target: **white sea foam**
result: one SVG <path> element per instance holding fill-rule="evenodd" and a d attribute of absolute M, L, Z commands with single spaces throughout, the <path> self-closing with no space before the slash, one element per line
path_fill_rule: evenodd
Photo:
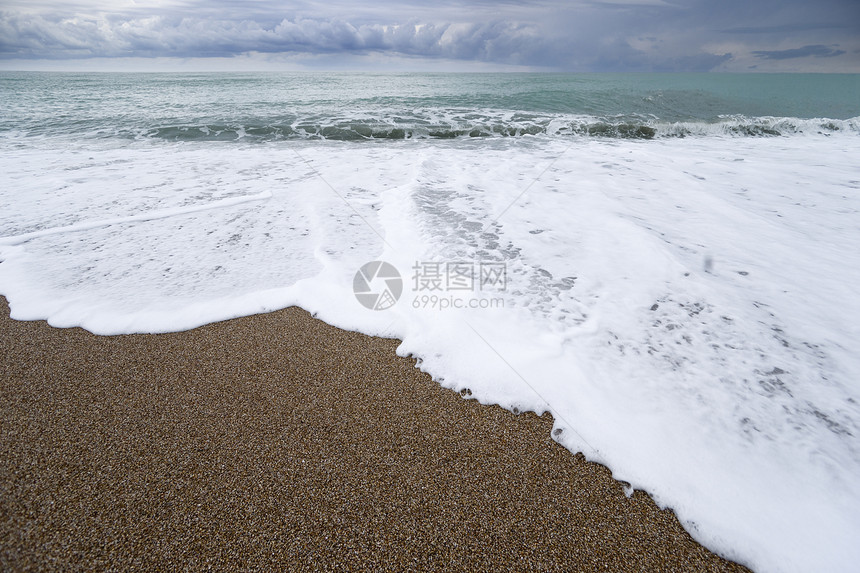
<path fill-rule="evenodd" d="M 81 326 L 100 334 L 172 331 L 297 303 L 336 326 L 403 339 L 399 353 L 412 354 L 441 384 L 511 409 L 553 412 L 555 440 L 611 467 L 615 477 L 650 492 L 661 505 L 672 506 L 694 537 L 723 554 L 763 571 L 851 570 L 860 562 L 860 301 L 855 292 L 860 280 L 860 138 L 836 132 L 831 137 L 735 138 L 716 136 L 652 141 L 543 138 L 353 143 L 300 141 L 245 144 L 87 141 L 70 150 L 59 140 L 23 140 L 0 155 L 0 292 L 9 298 L 14 319 L 46 319 L 55 326 Z M 372 260 L 388 260 L 403 274 L 404 292 L 396 306 L 382 312 L 365 309 L 353 295 L 353 278 L 360 265 Z M 433 263 L 460 263 L 479 272 L 481 263 L 505 266 L 507 283 L 466 290 L 417 288 Z M 504 308 L 456 309 L 423 304 L 432 295 L 452 301 L 497 298 Z"/>

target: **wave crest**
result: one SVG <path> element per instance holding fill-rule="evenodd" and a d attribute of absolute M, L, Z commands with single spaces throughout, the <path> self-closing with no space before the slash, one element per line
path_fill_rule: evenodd
<path fill-rule="evenodd" d="M 310 117 L 251 118 L 226 121 L 192 121 L 153 125 L 122 125 L 121 119 L 59 124 L 43 124 L 26 128 L 10 125 L 0 125 L 0 138 L 11 139 L 62 135 L 90 139 L 118 138 L 123 139 L 148 139 L 172 141 L 233 141 L 260 142 L 284 140 L 335 140 L 342 141 L 519 137 L 533 136 L 632 139 L 644 140 L 683 137 L 765 137 L 846 134 L 860 135 L 860 117 L 845 120 L 772 117 L 721 116 L 713 121 L 668 122 L 654 117 L 631 116 L 606 117 L 530 114 L 490 110 L 434 110 L 414 110 L 410 113 L 380 113 L 357 117 L 328 117 L 324 114 L 316 114 Z"/>

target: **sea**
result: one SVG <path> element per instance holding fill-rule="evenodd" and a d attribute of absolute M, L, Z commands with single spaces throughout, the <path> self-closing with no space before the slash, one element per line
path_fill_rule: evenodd
<path fill-rule="evenodd" d="M 758 571 L 849 571 L 860 563 L 860 182 L 860 75 L 792 74 L 523 74 L 301 73 L 191 74 L 2 72 L 0 76 L 0 293 L 10 301 L 12 317 L 109 335 L 168 332 L 297 305 L 338 327 L 402 340 L 397 353 L 410 356 L 441 385 L 484 403 L 554 415 L 553 440 L 607 466 L 628 491 L 646 490 L 660 506 L 672 509 L 695 540 Z"/>

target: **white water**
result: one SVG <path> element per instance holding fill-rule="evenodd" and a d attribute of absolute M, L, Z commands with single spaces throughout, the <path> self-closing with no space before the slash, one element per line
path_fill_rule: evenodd
<path fill-rule="evenodd" d="M 651 141 L 531 138 L 412 142 L 290 142 L 249 145 L 214 143 L 28 141 L 5 149 L 0 164 L 0 291 L 11 303 L 13 319 L 45 319 L 59 327 L 81 326 L 99 334 L 171 331 L 297 304 L 336 326 L 403 339 L 399 352 L 419 357 L 421 366 L 447 387 L 470 390 L 473 398 L 519 410 L 551 411 L 556 419 L 554 439 L 611 468 L 615 477 L 650 492 L 659 504 L 672 507 L 692 534 L 709 547 L 761 571 L 852 570 L 860 560 L 860 302 L 860 138 L 837 134 L 764 138 L 709 137 Z M 433 292 L 415 289 L 413 267 L 431 262 L 505 263 L 506 289 Z M 388 260 L 403 274 L 404 292 L 396 307 L 382 311 L 366 310 L 352 294 L 357 268 L 371 260 Z M 432 294 L 467 303 L 469 299 L 501 299 L 504 308 L 442 309 L 428 305 Z"/>

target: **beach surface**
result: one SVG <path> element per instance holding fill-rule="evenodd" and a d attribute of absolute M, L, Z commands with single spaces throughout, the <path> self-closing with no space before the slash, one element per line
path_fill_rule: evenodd
<path fill-rule="evenodd" d="M 660 510 L 646 493 L 637 491 L 629 498 L 607 469 L 570 452 L 551 440 L 552 419 L 528 413 L 517 415 L 496 406 L 481 405 L 439 385 L 415 367 L 413 359 L 395 356 L 398 342 L 336 329 L 295 307 L 170 334 L 99 337 L 80 329 L 55 329 L 42 322 L 11 321 L 7 301 L 0 296 L 0 568 L 5 571 L 98 570 L 585 570 L 655 570 L 738 571 L 743 568 L 708 551 L 691 538 L 670 510 Z"/>

